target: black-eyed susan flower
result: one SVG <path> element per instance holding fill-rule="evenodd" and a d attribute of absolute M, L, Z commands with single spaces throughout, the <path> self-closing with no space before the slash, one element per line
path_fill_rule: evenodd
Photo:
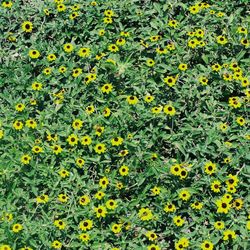
<path fill-rule="evenodd" d="M 118 207 L 117 201 L 112 199 L 109 199 L 105 204 L 108 209 L 113 210 Z"/>
<path fill-rule="evenodd" d="M 167 213 L 171 213 L 176 211 L 176 206 L 172 203 L 167 203 L 164 208 L 164 211 Z"/>
<path fill-rule="evenodd" d="M 92 229 L 93 225 L 93 221 L 88 219 L 83 221 L 82 221 L 79 223 L 79 227 L 82 231 L 86 231 Z"/>
<path fill-rule="evenodd" d="M 95 195 L 94 197 L 99 200 L 101 200 L 105 195 L 105 193 L 101 191 L 98 191 Z"/>
<path fill-rule="evenodd" d="M 112 84 L 108 83 L 104 84 L 101 88 L 101 90 L 103 93 L 107 93 L 107 94 L 111 92 L 112 92 L 113 87 Z"/>
<path fill-rule="evenodd" d="M 153 219 L 153 215 L 152 211 L 148 208 L 141 208 L 138 213 L 139 218 L 143 221 L 148 221 Z"/>
<path fill-rule="evenodd" d="M 237 210 L 241 210 L 243 206 L 244 202 L 243 203 L 243 199 L 239 198 L 237 200 L 236 198 L 233 202 L 232 207 L 236 209 Z"/>
<path fill-rule="evenodd" d="M 81 140 L 81 144 L 84 145 L 90 145 L 92 142 L 92 140 L 90 136 L 86 135 L 82 137 Z"/>
<path fill-rule="evenodd" d="M 94 207 L 94 212 L 95 210 L 96 216 L 97 218 L 104 217 L 102 218 L 106 217 L 107 211 L 105 207 L 101 205 L 97 206 L 99 207 Z"/>
<path fill-rule="evenodd" d="M 222 45 L 226 44 L 228 41 L 225 36 L 219 35 L 221 36 L 219 36 L 216 38 L 217 42 L 218 43 Z"/>
<path fill-rule="evenodd" d="M 81 168 L 83 168 L 81 167 L 85 164 L 85 160 L 81 158 L 77 158 L 76 161 L 76 165 Z"/>
<path fill-rule="evenodd" d="M 32 32 L 33 26 L 32 22 L 28 21 L 26 21 L 22 23 L 22 30 L 28 33 L 31 32 Z"/>
<path fill-rule="evenodd" d="M 64 51 L 68 53 L 72 52 L 74 48 L 73 44 L 69 43 L 67 43 L 63 45 L 63 47 Z"/>
<path fill-rule="evenodd" d="M 25 124 L 28 128 L 33 128 L 34 130 L 37 126 L 37 122 L 36 121 L 32 119 L 28 119 Z"/>
<path fill-rule="evenodd" d="M 37 50 L 29 50 L 29 54 L 30 58 L 35 59 L 39 58 L 40 56 L 40 52 Z"/>
<path fill-rule="evenodd" d="M 148 250 L 161 250 L 161 249 L 158 245 L 154 244 L 152 244 L 148 246 L 147 249 Z"/>
<path fill-rule="evenodd" d="M 121 232 L 122 229 L 122 225 L 120 224 L 114 223 L 111 227 L 112 232 L 116 234 Z"/>
<path fill-rule="evenodd" d="M 213 250 L 214 246 L 212 242 L 207 240 L 206 240 L 202 242 L 200 246 L 202 250 Z"/>
<path fill-rule="evenodd" d="M 23 231 L 23 227 L 22 224 L 16 223 L 18 224 L 14 224 L 12 227 L 12 231 L 15 233 L 17 233 L 21 231 L 22 229 Z"/>
<path fill-rule="evenodd" d="M 70 173 L 68 173 L 70 172 L 65 169 L 61 169 L 58 173 L 59 173 L 60 177 L 64 178 L 68 177 Z"/>
<path fill-rule="evenodd" d="M 59 145 L 55 145 L 51 146 L 51 147 L 53 151 L 56 155 L 60 154 L 63 150 L 61 146 Z"/>
<path fill-rule="evenodd" d="M 154 241 L 158 238 L 157 234 L 153 231 L 147 231 L 145 234 L 148 239 L 148 240 L 153 241 Z"/>
<path fill-rule="evenodd" d="M 39 203 L 45 204 L 46 203 L 49 201 L 49 196 L 45 194 L 43 194 L 41 195 L 36 197 L 36 202 Z"/>
<path fill-rule="evenodd" d="M 11 8 L 13 4 L 13 2 L 11 1 L 3 1 L 2 3 L 2 7 L 7 8 Z M 10 250 L 8 249 L 6 249 L 6 250 Z M 7 245 L 6 244 L 6 246 L 7 246 Z M 1 250 L 2 250 L 2 249 L 1 248 Z M 4 250 L 5 250 L 5 249 L 4 249 Z"/>
<path fill-rule="evenodd" d="M 226 200 L 222 198 L 222 199 L 215 200 L 217 201 L 215 202 L 217 206 L 217 213 L 222 213 L 227 214 L 229 211 L 231 207 L 231 203 L 230 205 L 229 202 Z"/>
<path fill-rule="evenodd" d="M 99 186 L 102 188 L 107 188 L 107 187 L 109 183 L 109 181 L 107 177 L 104 177 L 100 179 L 99 182 Z"/>
<path fill-rule="evenodd" d="M 210 161 L 209 161 L 207 162 L 206 162 L 204 166 L 205 172 L 206 173 L 210 175 L 211 175 L 216 172 L 217 169 L 216 164 Z"/>
<path fill-rule="evenodd" d="M 151 190 L 152 194 L 155 195 L 159 195 L 161 191 L 160 187 L 154 186 Z"/>
<path fill-rule="evenodd" d="M 116 44 L 119 46 L 123 46 L 126 42 L 127 41 L 123 38 L 120 38 L 116 40 Z"/>
<path fill-rule="evenodd" d="M 87 114 L 92 114 L 95 110 L 94 106 L 92 105 L 88 106 L 87 106 L 85 110 Z"/>
<path fill-rule="evenodd" d="M 121 176 L 127 176 L 129 173 L 129 167 L 125 165 L 123 165 L 119 168 L 119 172 Z"/>
<path fill-rule="evenodd" d="M 179 63 L 178 69 L 182 71 L 186 71 L 188 67 L 188 65 L 183 63 L 181 63 L 180 65 Z"/>
<path fill-rule="evenodd" d="M 33 146 L 32 148 L 32 152 L 36 154 L 38 154 L 42 152 L 43 152 L 43 148 L 39 146 L 35 145 L 37 146 Z"/>
<path fill-rule="evenodd" d="M 80 197 L 79 198 L 79 204 L 83 206 L 85 206 L 89 204 L 90 202 L 91 201 L 89 196 L 88 195 L 84 195 Z"/>
<path fill-rule="evenodd" d="M 17 103 L 19 104 L 16 104 L 15 109 L 19 112 L 21 112 L 25 109 L 25 105 L 21 103 Z"/>
<path fill-rule="evenodd" d="M 220 192 L 221 186 L 221 182 L 219 180 L 215 180 L 211 183 L 211 187 L 210 185 L 212 191 L 216 193 Z"/>
<path fill-rule="evenodd" d="M 243 37 L 240 41 L 241 45 L 246 46 L 244 47 L 248 47 L 250 43 L 248 39 L 244 38 Z"/>
<path fill-rule="evenodd" d="M 195 202 L 191 204 L 191 208 L 195 209 L 196 210 L 201 210 L 203 208 L 203 204 L 201 202 L 197 201 L 195 201 Z"/>
<path fill-rule="evenodd" d="M 69 197 L 65 194 L 59 194 L 57 199 L 59 199 L 57 200 L 63 203 L 66 203 L 68 201 Z"/>
<path fill-rule="evenodd" d="M 216 221 L 216 223 L 215 221 L 213 225 L 216 230 L 220 230 L 224 229 L 225 225 L 226 224 L 222 221 Z"/>
<path fill-rule="evenodd" d="M 114 137 L 116 138 L 112 138 L 111 141 L 112 146 L 118 146 L 122 145 L 123 141 L 124 141 L 123 138 L 119 137 Z"/>
<path fill-rule="evenodd" d="M 79 235 L 79 239 L 83 241 L 84 242 L 88 242 L 90 239 L 90 235 L 87 233 L 83 233 Z"/>
<path fill-rule="evenodd" d="M 146 64 L 148 65 L 146 66 L 153 67 L 155 65 L 155 61 L 152 59 L 147 59 Z"/>
<path fill-rule="evenodd" d="M 237 236 L 234 230 L 227 229 L 229 230 L 225 230 L 223 233 L 223 240 L 226 241 L 236 239 Z"/>
<path fill-rule="evenodd" d="M 66 223 L 62 220 L 56 220 L 55 219 L 54 224 L 57 228 L 61 230 L 65 229 L 66 225 Z"/>
<path fill-rule="evenodd" d="M 69 144 L 69 145 L 74 146 L 78 144 L 78 140 L 79 140 L 77 136 L 78 135 L 72 134 L 68 136 L 67 141 Z"/>
<path fill-rule="evenodd" d="M 106 145 L 102 143 L 99 143 L 95 145 L 94 149 L 96 153 L 101 154 L 106 153 L 104 152 L 108 149 L 106 149 Z"/>
<path fill-rule="evenodd" d="M 180 216 L 174 216 L 173 219 L 174 224 L 179 227 L 180 227 L 181 225 L 182 227 L 185 222 L 185 220 Z"/>
<path fill-rule="evenodd" d="M 138 103 L 139 100 L 138 99 L 136 96 L 127 96 L 127 100 L 126 98 L 127 102 L 131 105 L 134 105 Z"/>
<path fill-rule="evenodd" d="M 62 247 L 62 243 L 60 241 L 56 240 L 51 243 L 51 247 L 55 249 L 60 249 Z"/>
<path fill-rule="evenodd" d="M 111 44 L 108 46 L 108 50 L 112 52 L 116 52 L 119 51 L 119 47 L 115 44 Z"/>
<path fill-rule="evenodd" d="M 183 200 L 184 201 L 185 201 L 189 200 L 191 196 L 190 192 L 186 189 L 181 190 L 178 194 L 179 198 Z"/>
<path fill-rule="evenodd" d="M 56 56 L 55 54 L 50 54 L 47 56 L 47 60 L 50 62 L 55 61 L 57 57 Z"/>
<path fill-rule="evenodd" d="M 166 105 L 165 105 L 163 109 L 164 113 L 170 116 L 174 116 L 176 114 L 176 110 L 175 110 L 174 106 L 173 106 L 170 104 Z"/>
<path fill-rule="evenodd" d="M 246 122 L 245 119 L 241 116 L 236 118 L 236 122 L 241 126 L 245 125 Z"/>
<path fill-rule="evenodd" d="M 87 47 L 83 47 L 85 48 L 80 48 L 78 52 L 78 55 L 81 57 L 89 57 L 91 53 L 91 49 Z"/>
<path fill-rule="evenodd" d="M 21 162 L 26 165 L 29 164 L 29 163 L 31 159 L 31 158 L 28 154 L 24 154 L 21 158 Z"/>
<path fill-rule="evenodd" d="M 177 75 L 176 77 L 170 76 L 168 76 L 164 78 L 164 82 L 170 87 L 174 86 L 175 85 L 177 80 Z"/>
<path fill-rule="evenodd" d="M 62 4 L 58 4 L 57 7 L 57 11 L 60 12 L 64 12 L 65 11 L 67 7 L 63 4 L 61 3 Z"/>
<path fill-rule="evenodd" d="M 221 70 L 222 66 L 220 64 L 216 63 L 217 64 L 214 64 L 211 66 L 212 70 L 217 72 Z"/>
<path fill-rule="evenodd" d="M 36 91 L 37 91 L 41 90 L 43 86 L 42 83 L 38 82 L 33 82 L 32 85 L 32 89 Z"/>

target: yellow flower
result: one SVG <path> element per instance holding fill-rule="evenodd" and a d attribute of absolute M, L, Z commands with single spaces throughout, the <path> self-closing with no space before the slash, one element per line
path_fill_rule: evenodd
<path fill-rule="evenodd" d="M 127 96 L 127 102 L 131 105 L 136 105 L 138 102 L 139 101 L 137 97 L 135 96 Z"/>
<path fill-rule="evenodd" d="M 28 21 L 26 21 L 22 23 L 22 30 L 28 33 L 31 32 L 32 32 L 33 26 L 32 22 Z"/>
<path fill-rule="evenodd" d="M 105 24 L 109 24 L 113 23 L 113 21 L 111 17 L 105 17 L 104 19 L 103 17 L 103 21 Z"/>
<path fill-rule="evenodd" d="M 177 226 L 182 226 L 184 224 L 185 220 L 180 216 L 174 216 L 173 219 L 174 224 Z"/>
<path fill-rule="evenodd" d="M 69 171 L 66 170 L 66 169 L 62 169 L 59 171 L 59 175 L 63 178 L 65 178 L 69 176 Z"/>
<path fill-rule="evenodd" d="M 90 48 L 84 47 L 85 48 L 80 48 L 78 52 L 78 55 L 81 57 L 89 57 L 91 52 Z"/>
<path fill-rule="evenodd" d="M 74 129 L 80 130 L 81 129 L 83 125 L 83 121 L 79 119 L 77 119 L 73 121 L 72 126 Z"/>
<path fill-rule="evenodd" d="M 237 235 L 236 235 L 235 231 L 231 230 L 225 230 L 223 233 L 223 239 L 224 241 L 232 239 L 236 239 Z"/>
<path fill-rule="evenodd" d="M 107 208 L 111 210 L 115 210 L 113 209 L 117 208 L 118 204 L 117 206 L 117 201 L 116 201 L 112 199 L 109 200 L 105 203 Z"/>
<path fill-rule="evenodd" d="M 80 197 L 79 200 L 79 204 L 83 206 L 85 206 L 89 204 L 90 202 L 90 197 L 88 195 L 84 195 Z"/>
<path fill-rule="evenodd" d="M 108 178 L 106 177 L 104 177 L 100 179 L 99 182 L 99 186 L 103 188 L 106 188 L 108 186 L 109 182 Z"/>
<path fill-rule="evenodd" d="M 220 192 L 221 184 L 221 182 L 217 180 L 214 180 L 211 185 L 211 190 L 216 193 Z"/>
<path fill-rule="evenodd" d="M 85 163 L 85 160 L 81 158 L 77 158 L 76 161 L 77 166 L 81 168 Z"/>
<path fill-rule="evenodd" d="M 36 202 L 39 203 L 43 203 L 44 204 L 48 202 L 49 200 L 49 199 L 48 195 L 43 194 L 43 195 L 36 197 Z"/>
<path fill-rule="evenodd" d="M 69 197 L 65 194 L 59 194 L 58 197 L 58 201 L 63 202 L 61 203 L 66 203 L 68 201 Z"/>
<path fill-rule="evenodd" d="M 28 165 L 31 159 L 31 157 L 27 154 L 23 155 L 21 158 L 21 162 L 26 165 L 27 163 Z"/>
<path fill-rule="evenodd" d="M 227 214 L 229 211 L 231 207 L 231 206 L 228 201 L 222 198 L 223 199 L 220 199 L 216 201 L 217 209 L 217 213 L 222 213 Z"/>
<path fill-rule="evenodd" d="M 204 166 L 205 170 L 205 173 L 209 174 L 210 175 L 211 175 L 215 172 L 217 168 L 216 169 L 216 164 L 211 162 L 211 161 L 207 162 L 206 162 Z"/>
<path fill-rule="evenodd" d="M 159 195 L 161 191 L 162 190 L 158 187 L 156 186 L 152 188 L 151 191 L 153 194 L 154 195 Z"/>
<path fill-rule="evenodd" d="M 112 139 L 111 142 L 112 146 L 120 146 L 123 142 L 123 138 L 119 137 L 116 137 Z"/>
<path fill-rule="evenodd" d="M 82 137 L 81 140 L 81 144 L 84 145 L 90 145 L 92 142 L 92 140 L 90 136 L 86 135 Z"/>
<path fill-rule="evenodd" d="M 2 130 L 0 130 L 0 139 L 2 139 L 4 135 L 4 131 Z"/>
<path fill-rule="evenodd" d="M 152 244 L 148 246 L 147 249 L 148 250 L 161 250 L 161 249 L 158 245 Z"/>
<path fill-rule="evenodd" d="M 111 44 L 108 46 L 108 50 L 112 52 L 116 52 L 119 51 L 119 47 L 115 44 Z"/>
<path fill-rule="evenodd" d="M 63 48 L 65 52 L 69 53 L 73 51 L 74 47 L 71 43 L 67 43 L 63 45 Z"/>
<path fill-rule="evenodd" d="M 204 240 L 200 246 L 202 250 L 213 250 L 213 246 L 214 246 L 212 242 L 210 241 L 205 240 L 205 242 Z"/>
<path fill-rule="evenodd" d="M 113 224 L 111 228 L 112 232 L 116 233 L 114 234 L 120 233 L 122 229 L 122 225 L 120 224 L 115 224 L 117 223 Z"/>
<path fill-rule="evenodd" d="M 186 200 L 190 199 L 191 195 L 189 191 L 186 189 L 182 190 L 181 190 L 178 195 L 180 199 L 185 200 L 183 201 L 188 201 Z"/>
<path fill-rule="evenodd" d="M 175 109 L 172 105 L 168 104 L 170 105 L 165 105 L 163 109 L 164 113 L 170 116 L 174 116 L 176 114 L 176 110 Z"/>
<path fill-rule="evenodd" d="M 225 226 L 224 222 L 222 221 L 216 221 L 214 224 L 214 228 L 218 230 L 220 230 L 224 228 Z"/>
<path fill-rule="evenodd" d="M 101 154 L 105 152 L 106 150 L 106 145 L 102 143 L 100 143 L 96 144 L 96 146 L 94 148 L 95 152 L 99 154 Z"/>
<path fill-rule="evenodd" d="M 15 234 L 16 233 L 20 232 L 23 228 L 23 226 L 21 224 L 17 223 L 18 224 L 14 224 L 12 227 L 12 230 Z"/>
<path fill-rule="evenodd" d="M 189 8 L 190 13 L 193 14 L 197 14 L 200 10 L 199 6 L 195 5 L 191 6 Z"/>
<path fill-rule="evenodd" d="M 40 57 L 40 52 L 37 50 L 29 50 L 29 56 L 33 59 L 38 59 L 36 58 Z"/>
<path fill-rule="evenodd" d="M 174 204 L 170 203 L 169 202 L 166 206 L 165 204 L 164 210 L 166 213 L 173 212 L 177 211 L 176 210 L 176 206 Z"/>
<path fill-rule="evenodd" d="M 110 9 L 104 11 L 104 15 L 108 17 L 111 17 L 115 15 L 113 11 L 114 10 L 108 10 Z"/>
<path fill-rule="evenodd" d="M 176 20 L 169 20 L 168 22 L 168 26 L 175 28 L 178 26 L 178 21 Z"/>
<path fill-rule="evenodd" d="M 68 136 L 67 140 L 70 145 L 73 146 L 78 144 L 78 139 L 77 135 L 73 134 L 72 134 Z"/>
<path fill-rule="evenodd" d="M 89 105 L 91 106 L 88 106 L 85 110 L 87 114 L 92 114 L 95 110 L 94 106 L 93 105 Z"/>
<path fill-rule="evenodd" d="M 129 173 L 129 167 L 125 165 L 124 165 L 119 168 L 119 172 L 121 176 L 127 176 Z"/>
<path fill-rule="evenodd" d="M 90 240 L 90 237 L 88 233 L 83 233 L 79 235 L 79 239 L 80 239 L 84 242 L 86 242 Z"/>
<path fill-rule="evenodd" d="M 217 43 L 218 43 L 222 45 L 226 44 L 228 42 L 226 38 L 223 36 L 221 35 L 217 37 Z"/>
<path fill-rule="evenodd" d="M 33 82 L 32 85 L 32 89 L 37 91 L 41 90 L 43 85 L 42 84 L 42 83 L 37 82 Z"/>
<path fill-rule="evenodd" d="M 47 56 L 47 60 L 50 61 L 55 61 L 56 59 L 56 55 L 54 54 L 50 54 Z"/>
<path fill-rule="evenodd" d="M 95 198 L 99 200 L 101 200 L 105 195 L 105 193 L 101 191 L 99 191 L 95 194 Z"/>
<path fill-rule="evenodd" d="M 84 231 L 90 230 L 93 226 L 93 221 L 91 220 L 83 220 L 85 221 L 81 221 L 79 224 L 79 228 Z"/>
<path fill-rule="evenodd" d="M 139 211 L 138 215 L 141 220 L 143 221 L 147 221 L 153 219 L 153 215 L 151 210 L 148 208 L 141 208 Z"/>
<path fill-rule="evenodd" d="M 57 8 L 58 12 L 62 12 L 66 10 L 66 6 L 64 4 L 61 4 L 57 5 Z"/>
<path fill-rule="evenodd" d="M 100 29 L 98 32 L 99 36 L 103 36 L 105 34 L 105 30 L 104 29 Z"/>
<path fill-rule="evenodd" d="M 105 207 L 100 205 L 99 206 L 94 208 L 94 210 L 96 213 L 97 218 L 104 217 L 102 218 L 106 217 L 107 211 Z"/>
<path fill-rule="evenodd" d="M 62 243 L 56 240 L 51 243 L 51 247 L 55 249 L 60 249 L 62 247 Z"/>
<path fill-rule="evenodd" d="M 164 82 L 169 86 L 171 87 L 174 86 L 177 80 L 177 76 L 175 77 L 172 76 L 168 76 L 164 78 Z"/>
<path fill-rule="evenodd" d="M 52 149 L 55 154 L 57 155 L 63 151 L 63 150 L 60 145 L 55 145 L 51 146 Z"/>
<path fill-rule="evenodd" d="M 12 1 L 7 0 L 7 1 L 2 2 L 2 6 L 5 8 L 11 8 L 13 4 Z M 12 249 L 9 247 L 8 249 L 8 246 L 9 245 L 2 245 L 7 247 L 6 249 L 3 248 L 3 249 L 0 248 L 1 250 L 8 250 Z"/>
<path fill-rule="evenodd" d="M 104 84 L 101 88 L 101 90 L 103 93 L 107 93 L 107 94 L 111 92 L 112 92 L 113 87 L 112 84 L 108 83 Z"/>
<path fill-rule="evenodd" d="M 13 124 L 13 127 L 17 130 L 21 130 L 23 127 L 23 123 L 22 122 L 17 120 L 17 122 L 16 120 Z"/>
<path fill-rule="evenodd" d="M 150 241 L 154 241 L 159 237 L 156 235 L 157 234 L 152 231 L 147 231 L 145 235 L 146 235 L 146 236 Z"/>
<path fill-rule="evenodd" d="M 26 121 L 26 126 L 29 128 L 33 128 L 34 130 L 37 126 L 37 124 L 35 120 L 31 119 L 30 119 Z"/>
<path fill-rule="evenodd" d="M 15 107 L 16 110 L 20 112 L 22 112 L 24 110 L 25 106 L 24 104 L 20 103 L 18 103 Z"/>
<path fill-rule="evenodd" d="M 147 59 L 146 64 L 148 65 L 146 66 L 153 67 L 155 65 L 155 61 L 152 59 Z"/>
<path fill-rule="evenodd" d="M 188 70 L 186 69 L 188 68 L 187 64 L 182 63 L 177 67 L 182 71 Z"/>
<path fill-rule="evenodd" d="M 237 117 L 236 122 L 241 126 L 243 126 L 246 122 L 244 118 L 242 117 Z"/>
<path fill-rule="evenodd" d="M 60 220 L 55 220 L 54 223 L 55 226 L 61 230 L 65 229 L 66 225 L 66 223 L 64 221 Z"/>

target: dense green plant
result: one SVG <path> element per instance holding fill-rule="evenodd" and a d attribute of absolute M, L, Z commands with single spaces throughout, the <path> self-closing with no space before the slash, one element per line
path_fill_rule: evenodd
<path fill-rule="evenodd" d="M 166 0 L 151 1 L 123 0 L 92 1 L 54 0 L 7 1 L 3 0 L 0 9 L 0 90 L 0 250 L 19 249 L 25 250 L 40 249 L 135 249 L 162 250 L 166 249 L 249 250 L 250 211 L 249 184 L 250 173 L 249 160 L 249 66 L 249 20 L 248 1 L 213 1 L 203 2 Z"/>

